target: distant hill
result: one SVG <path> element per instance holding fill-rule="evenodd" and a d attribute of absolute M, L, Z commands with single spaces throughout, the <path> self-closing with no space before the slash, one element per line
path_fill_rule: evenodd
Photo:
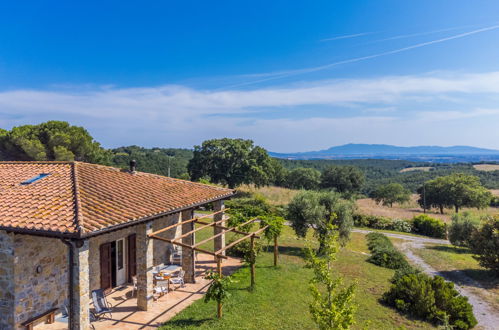
<path fill-rule="evenodd" d="M 444 162 L 499 161 L 499 150 L 488 149 L 465 146 L 454 146 L 450 147 L 432 146 L 424 146 L 404 147 L 381 144 L 344 144 L 346 145 L 332 147 L 325 150 L 294 153 L 278 153 L 270 152 L 271 156 L 279 158 L 294 159 L 396 159 L 418 161 Z"/>

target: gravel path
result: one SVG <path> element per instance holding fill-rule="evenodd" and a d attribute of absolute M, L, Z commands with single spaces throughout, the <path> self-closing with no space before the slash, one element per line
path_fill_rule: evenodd
<path fill-rule="evenodd" d="M 418 249 L 425 248 L 425 243 L 438 244 L 445 244 L 450 245 L 450 242 L 446 240 L 419 237 L 407 235 L 383 232 L 386 236 L 399 238 L 406 241 L 401 246 L 401 250 L 407 257 L 410 261 L 420 267 L 422 271 L 430 275 L 436 275 L 441 276 L 449 280 L 451 280 L 439 272 L 434 269 L 412 251 L 412 249 Z M 469 302 L 473 307 L 474 314 L 478 321 L 477 327 L 484 329 L 499 329 L 499 316 L 487 302 L 467 288 L 454 283 L 457 291 L 461 294 L 467 297 Z M 479 287 L 481 286 L 463 273 L 459 273 L 458 275 L 461 283 L 468 284 L 472 286 Z M 366 234 L 372 231 L 360 229 L 353 229 L 353 232 L 363 233 Z"/>

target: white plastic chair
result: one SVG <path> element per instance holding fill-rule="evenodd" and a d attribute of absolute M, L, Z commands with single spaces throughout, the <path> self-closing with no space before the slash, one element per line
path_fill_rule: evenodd
<path fill-rule="evenodd" d="M 154 288 L 154 293 L 158 295 L 160 297 L 168 293 L 168 281 L 166 280 L 156 281 L 156 285 Z"/>
<path fill-rule="evenodd" d="M 179 285 L 180 287 L 184 287 L 185 283 L 184 282 L 185 271 L 181 269 L 178 274 L 177 276 L 170 278 L 170 283 L 175 285 Z"/>

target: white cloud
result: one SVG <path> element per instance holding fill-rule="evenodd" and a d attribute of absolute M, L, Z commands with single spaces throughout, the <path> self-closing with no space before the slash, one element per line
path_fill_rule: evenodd
<path fill-rule="evenodd" d="M 263 145 L 276 150 L 307 149 L 347 142 L 379 142 L 399 144 L 419 141 L 417 136 L 407 136 L 398 128 L 403 127 L 406 133 L 430 120 L 440 122 L 439 135 L 458 136 L 454 131 L 458 126 L 446 126 L 449 119 L 463 122 L 467 120 L 497 116 L 497 111 L 486 102 L 499 96 L 499 72 L 474 74 L 438 73 L 410 76 L 393 76 L 368 79 L 316 81 L 297 85 L 247 90 L 214 91 L 200 90 L 174 85 L 139 88 L 86 88 L 82 91 L 63 89 L 56 91 L 32 90 L 14 90 L 0 92 L 0 123 L 6 128 L 16 125 L 39 122 L 51 119 L 67 120 L 86 127 L 105 145 L 112 146 L 134 143 L 148 145 L 192 146 L 206 138 L 226 136 L 252 138 Z M 468 109 L 463 109 L 462 101 L 477 97 L 483 104 L 477 104 Z M 474 140 L 492 141 L 492 132 L 484 131 Z M 321 106 L 320 115 L 306 115 L 309 106 Z M 299 118 L 287 114 L 290 108 L 303 112 Z M 393 131 L 404 134 L 404 138 L 389 139 Z M 434 135 L 432 144 L 440 143 L 438 135 Z M 436 104 L 446 106 L 440 111 L 435 110 Z M 274 119 L 266 119 L 271 111 Z"/>

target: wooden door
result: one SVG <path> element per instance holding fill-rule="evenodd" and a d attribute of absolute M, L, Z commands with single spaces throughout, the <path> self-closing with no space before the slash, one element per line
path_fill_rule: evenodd
<path fill-rule="evenodd" d="M 108 290 L 112 288 L 112 266 L 111 247 L 111 243 L 105 243 L 100 246 L 100 275 L 101 289 Z"/>
<path fill-rule="evenodd" d="M 127 254 L 128 258 L 128 281 L 132 283 L 132 277 L 136 275 L 137 274 L 136 265 L 136 234 L 133 234 L 128 236 L 128 240 L 127 244 L 128 248 Z"/>

